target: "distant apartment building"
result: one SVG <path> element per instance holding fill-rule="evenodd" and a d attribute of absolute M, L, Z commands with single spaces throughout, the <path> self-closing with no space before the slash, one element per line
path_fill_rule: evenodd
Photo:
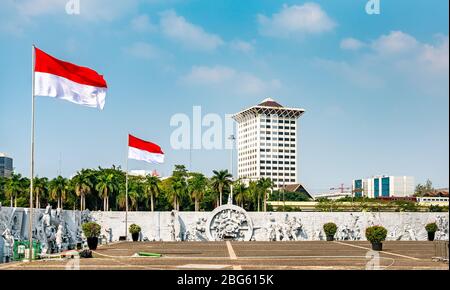
<path fill-rule="evenodd" d="M 13 170 L 13 159 L 9 157 L 6 156 L 6 154 L 0 152 L 0 177 L 11 177 Z"/>
<path fill-rule="evenodd" d="M 298 118 L 304 113 L 304 109 L 284 107 L 272 99 L 268 98 L 257 105 L 246 109 L 234 115 L 233 118 L 237 123 L 237 146 L 238 160 L 237 165 L 238 177 L 245 181 L 256 180 L 263 177 L 272 179 L 274 183 L 274 189 L 278 189 L 286 185 L 298 183 L 298 138 L 297 134 L 298 128 Z"/>
<path fill-rule="evenodd" d="M 405 197 L 414 195 L 415 187 L 414 177 L 408 176 L 386 176 L 377 176 L 369 178 L 361 179 L 357 179 L 353 180 L 352 185 L 354 196 L 359 197 L 363 196 L 371 198 L 388 197 Z"/>

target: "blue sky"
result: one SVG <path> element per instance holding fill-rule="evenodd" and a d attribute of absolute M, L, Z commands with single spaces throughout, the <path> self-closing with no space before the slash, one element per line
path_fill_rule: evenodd
<path fill-rule="evenodd" d="M 170 136 L 175 128 L 170 126 L 170 118 L 178 112 L 192 116 L 192 106 L 200 105 L 204 114 L 231 114 L 271 96 L 285 106 L 305 108 L 306 112 L 300 120 L 300 181 L 313 192 L 323 192 L 342 183 L 349 185 L 353 178 L 382 174 L 415 176 L 417 183 L 430 178 L 436 186 L 447 187 L 449 172 L 448 102 L 449 98 L 448 1 L 393 1 L 381 0 L 381 15 L 368 15 L 365 11 L 366 0 L 317 1 L 284 1 L 250 0 L 243 1 L 145 0 L 114 1 L 98 0 L 80 0 L 80 15 L 68 15 L 65 10 L 66 0 L 5 0 L 0 5 L 0 152 L 5 152 L 14 158 L 16 171 L 29 176 L 31 49 L 32 43 L 56 57 L 93 68 L 105 75 L 109 88 L 105 109 L 100 111 L 45 97 L 36 98 L 36 171 L 39 176 L 71 175 L 79 168 L 116 165 L 125 165 L 128 132 L 161 145 L 166 153 L 166 164 L 151 165 L 130 161 L 130 169 L 155 169 L 167 176 L 175 164 L 189 164 L 189 151 L 171 149 Z M 230 167 L 230 150 L 193 150 L 192 155 L 192 169 L 210 175 L 212 170 Z"/>

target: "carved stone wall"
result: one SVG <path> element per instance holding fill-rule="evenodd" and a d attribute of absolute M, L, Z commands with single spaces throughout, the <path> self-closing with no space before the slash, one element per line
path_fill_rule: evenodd
<path fill-rule="evenodd" d="M 336 240 L 365 240 L 364 230 L 369 226 L 382 225 L 388 229 L 388 240 L 427 240 L 427 234 L 423 226 L 431 222 L 437 222 L 439 230 L 436 234 L 436 239 L 449 240 L 449 212 L 439 213 L 401 212 L 337 212 L 333 213 L 323 212 L 247 212 L 241 208 L 233 205 L 225 205 L 210 212 L 141 212 L 129 211 L 128 216 L 128 225 L 135 223 L 142 227 L 141 239 L 152 241 L 199 241 L 232 240 L 249 241 L 324 240 L 325 236 L 322 227 L 326 222 L 333 222 L 337 224 Z M 102 226 L 101 234 L 102 242 L 118 241 L 120 236 L 126 235 L 131 239 L 124 222 L 125 212 L 96 212 L 47 209 L 34 210 L 33 223 L 33 237 L 39 240 L 43 246 L 43 253 L 49 254 L 73 247 L 82 241 L 81 223 L 90 220 L 98 222 Z M 19 208 L 1 207 L 0 212 L 0 263 L 8 253 L 7 245 L 11 238 L 24 240 L 28 238 L 28 208 Z"/>
<path fill-rule="evenodd" d="M 48 208 L 46 209 L 33 210 L 33 238 L 39 240 L 42 246 L 41 254 L 50 254 L 69 249 L 75 248 L 76 244 L 82 242 L 81 229 L 81 212 L 78 211 L 60 210 Z M 1 207 L 0 210 L 0 262 L 3 262 L 5 257 L 11 256 L 12 246 L 13 240 L 28 240 L 29 220 L 29 209 L 25 208 L 19 208 Z"/>

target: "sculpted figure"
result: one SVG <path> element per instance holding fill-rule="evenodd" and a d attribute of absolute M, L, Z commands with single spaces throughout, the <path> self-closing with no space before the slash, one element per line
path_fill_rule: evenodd
<path fill-rule="evenodd" d="M 4 255 L 4 261 L 5 263 L 10 261 L 13 255 L 14 237 L 11 232 L 7 227 L 3 233 L 2 232 L 2 237 L 4 240 L 4 251 L 3 249 Z"/>
<path fill-rule="evenodd" d="M 56 248 L 57 246 L 57 252 L 61 252 L 62 251 L 63 239 L 63 226 L 60 224 L 58 227 L 58 229 L 55 236 Z"/>

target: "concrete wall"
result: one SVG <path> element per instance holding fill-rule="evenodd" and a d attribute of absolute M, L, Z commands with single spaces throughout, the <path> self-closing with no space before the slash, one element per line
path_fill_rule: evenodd
<path fill-rule="evenodd" d="M 253 236 L 255 240 L 268 241 L 268 229 L 271 217 L 283 227 L 287 216 L 288 221 L 294 217 L 301 222 L 302 228 L 298 234 L 298 240 L 321 240 L 325 239 L 322 227 L 324 223 L 333 222 L 338 225 L 337 239 L 346 240 L 365 240 L 364 232 L 367 227 L 373 225 L 382 225 L 388 229 L 388 240 L 427 240 L 427 234 L 423 226 L 431 222 L 437 222 L 442 230 L 435 235 L 439 239 L 448 239 L 448 229 L 449 213 L 401 212 L 397 213 L 387 212 L 373 213 L 363 212 L 338 212 L 334 213 L 322 212 L 291 212 L 287 213 L 279 212 L 247 212 L 253 223 Z M 128 212 L 128 225 L 135 223 L 142 227 L 142 238 L 171 241 L 170 224 L 171 212 Z M 125 234 L 124 212 L 91 212 L 91 217 L 102 225 L 102 232 L 107 228 L 112 228 L 112 240 L 116 240 Z M 176 228 L 177 238 L 184 240 L 186 231 L 192 236 L 195 232 L 195 228 L 199 219 L 209 217 L 210 212 L 178 212 L 178 224 Z"/>
<path fill-rule="evenodd" d="M 437 222 L 440 229 L 436 234 L 436 239 L 449 239 L 449 213 L 411 212 L 396 213 L 390 212 L 332 212 L 291 212 L 287 213 L 279 212 L 248 212 L 242 211 L 248 222 L 239 225 L 243 228 L 251 229 L 251 239 L 258 241 L 268 241 L 275 228 L 277 233 L 276 240 L 321 240 L 325 239 L 322 227 L 324 223 L 333 222 L 338 225 L 337 240 L 365 240 L 364 232 L 367 227 L 373 225 L 382 225 L 388 229 L 388 240 L 427 240 L 427 234 L 423 226 L 431 222 Z M 221 211 L 217 209 L 213 212 L 128 212 L 128 226 L 133 223 L 138 224 L 142 229 L 141 239 L 170 241 L 177 240 L 187 240 L 194 241 L 209 240 L 206 232 L 214 223 L 214 217 L 219 215 Z M 82 221 L 91 220 L 98 222 L 102 227 L 102 234 L 107 240 L 116 241 L 125 234 L 125 212 L 85 212 L 64 210 L 59 218 L 56 211 L 52 209 L 52 232 L 57 223 L 64 223 L 65 247 L 72 246 L 81 239 L 80 228 Z M 10 229 L 16 239 L 28 239 L 28 209 L 3 207 L 0 210 L 0 235 L 6 228 Z M 34 237 L 38 239 L 43 243 L 48 242 L 43 233 L 42 218 L 44 214 L 44 209 L 34 211 L 33 223 Z M 0 256 L 5 253 L 3 239 L 0 237 Z M 227 206 L 223 206 L 224 210 L 231 209 Z M 295 231 L 291 231 L 294 227 Z"/>

